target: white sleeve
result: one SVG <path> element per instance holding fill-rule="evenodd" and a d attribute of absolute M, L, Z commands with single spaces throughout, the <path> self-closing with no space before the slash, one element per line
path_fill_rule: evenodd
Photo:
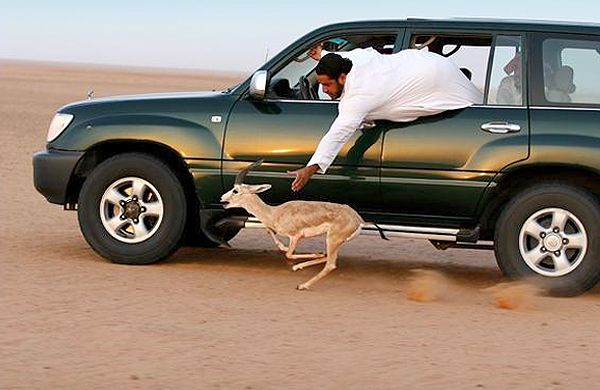
<path fill-rule="evenodd" d="M 341 149 L 361 124 L 366 116 L 372 109 L 374 99 L 368 99 L 366 94 L 355 94 L 354 96 L 345 98 L 340 101 L 339 108 L 339 113 L 329 130 L 321 140 L 316 150 L 307 166 L 315 164 L 319 166 L 319 173 L 325 173 L 326 171 L 333 162 Z"/>

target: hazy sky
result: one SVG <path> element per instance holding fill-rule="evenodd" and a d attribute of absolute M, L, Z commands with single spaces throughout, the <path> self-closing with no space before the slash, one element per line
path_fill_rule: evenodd
<path fill-rule="evenodd" d="M 511 0 L 457 1 L 440 0 L 394 1 L 282 1 L 198 1 L 176 0 L 165 1 L 139 0 L 100 0 L 96 1 L 40 0 L 0 0 L 0 58 L 11 58 L 126 65 L 168 67 L 251 72 L 263 63 L 268 48 L 270 57 L 302 35 L 320 26 L 340 21 L 374 19 L 396 19 L 410 17 L 466 17 L 527 18 L 600 22 L 600 1 L 515 1 Z"/>

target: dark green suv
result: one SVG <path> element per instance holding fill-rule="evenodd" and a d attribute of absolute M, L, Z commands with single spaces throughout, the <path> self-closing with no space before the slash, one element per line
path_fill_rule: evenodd
<path fill-rule="evenodd" d="M 33 156 L 35 186 L 49 201 L 77 211 L 81 228 L 89 244 L 103 256 L 117 263 L 146 264 L 166 258 L 183 243 L 210 246 L 226 243 L 243 227 L 260 226 L 241 210 L 223 210 L 219 196 L 231 188 L 235 174 L 249 162 L 264 158 L 262 166 L 248 175 L 247 183 L 270 183 L 273 188 L 262 197 L 272 205 L 297 198 L 346 203 L 357 209 L 366 220 L 376 222 L 391 236 L 418 237 L 430 240 L 437 248 L 494 248 L 500 269 L 509 277 L 530 277 L 544 281 L 553 295 L 574 295 L 592 287 L 600 277 L 600 76 L 600 24 L 553 23 L 480 20 L 408 20 L 346 23 L 327 26 L 305 35 L 273 58 L 246 81 L 223 92 L 147 95 L 94 99 L 61 107 L 50 125 L 46 150 Z M 317 173 L 298 195 L 290 190 L 291 179 L 285 171 L 305 165 L 337 114 L 337 103 L 322 93 L 316 80 L 314 60 L 306 53 L 318 43 L 331 52 L 371 47 L 386 55 L 405 49 L 430 50 L 453 60 L 483 93 L 480 104 L 407 123 L 380 121 L 362 124 L 324 176 Z"/>

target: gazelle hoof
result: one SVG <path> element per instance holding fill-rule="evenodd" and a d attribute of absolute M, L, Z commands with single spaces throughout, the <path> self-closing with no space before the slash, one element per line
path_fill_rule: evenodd
<path fill-rule="evenodd" d="M 302 267 L 298 264 L 296 264 L 292 266 L 292 271 L 296 271 L 302 269 Z"/>
<path fill-rule="evenodd" d="M 299 285 L 295 288 L 298 290 L 308 290 L 309 288 L 306 284 L 302 284 L 300 285 Z"/>

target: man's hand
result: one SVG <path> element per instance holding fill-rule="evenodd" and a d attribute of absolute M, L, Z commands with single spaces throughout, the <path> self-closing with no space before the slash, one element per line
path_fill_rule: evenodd
<path fill-rule="evenodd" d="M 319 61 L 320 60 L 322 55 L 323 45 L 322 43 L 321 43 L 317 45 L 308 50 L 308 55 L 315 60 Z"/>
<path fill-rule="evenodd" d="M 303 188 L 313 174 L 318 171 L 319 167 L 317 164 L 309 166 L 293 171 L 287 171 L 288 174 L 296 177 L 291 186 L 292 190 L 296 192 Z"/>

